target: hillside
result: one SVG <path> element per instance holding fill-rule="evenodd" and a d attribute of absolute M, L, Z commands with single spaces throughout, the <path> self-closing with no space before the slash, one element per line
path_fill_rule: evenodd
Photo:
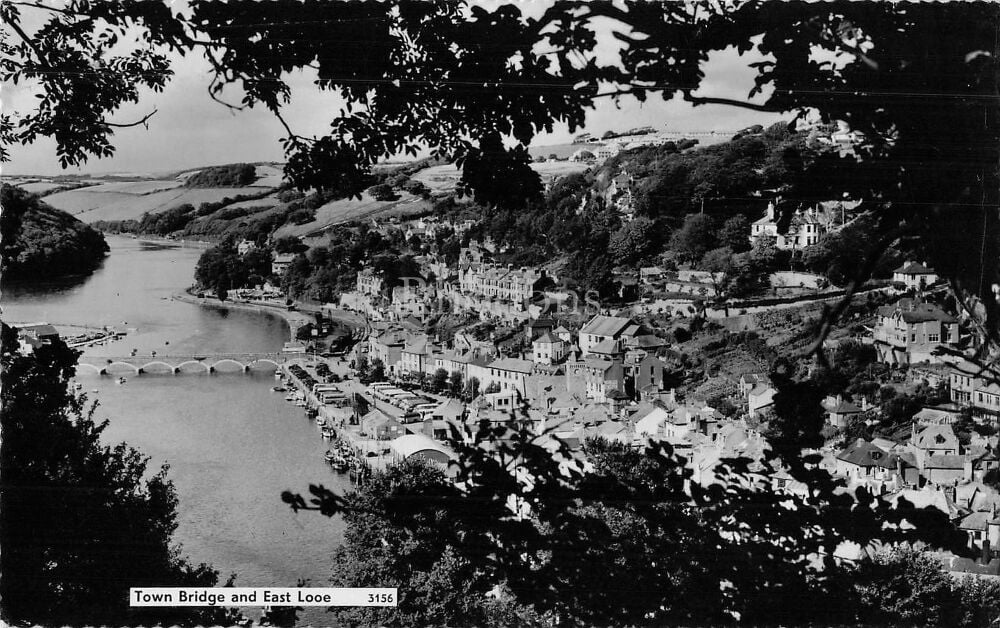
<path fill-rule="evenodd" d="M 59 191 L 49 194 L 46 199 L 53 207 L 67 211 L 87 223 L 102 221 L 139 219 L 146 213 L 154 214 L 187 204 L 197 207 L 205 203 L 217 203 L 225 199 L 243 196 L 260 196 L 275 189 L 280 183 L 280 176 L 275 175 L 276 167 L 267 165 L 257 165 L 255 169 L 255 180 L 246 185 L 205 187 L 217 181 L 225 182 L 241 180 L 239 176 L 229 178 L 210 174 L 197 178 L 200 172 L 211 172 L 211 168 L 204 169 L 158 179 L 145 179 L 129 181 L 112 181 L 66 191 Z M 193 177 L 193 184 L 186 183 Z M 242 180 L 250 179 L 245 175 Z"/>
<path fill-rule="evenodd" d="M 4 281 L 31 280 L 47 280 L 66 275 L 89 273 L 99 266 L 108 250 L 108 246 L 100 233 L 67 213 L 49 206 L 36 196 L 18 188 L 4 184 L 0 196 L 3 212 L 0 218 L 0 231 L 2 235 L 0 270 Z"/>

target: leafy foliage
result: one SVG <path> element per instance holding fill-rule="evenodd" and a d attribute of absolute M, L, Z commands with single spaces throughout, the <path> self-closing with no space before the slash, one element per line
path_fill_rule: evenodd
<path fill-rule="evenodd" d="M 257 178 L 255 165 L 243 163 L 209 167 L 195 173 L 185 179 L 185 186 L 194 188 L 201 187 L 242 187 L 252 184 Z"/>
<path fill-rule="evenodd" d="M 93 420 L 95 407 L 68 390 L 77 355 L 60 341 L 39 347 L 32 355 L 19 355 L 15 329 L 3 325 L 2 446 L 0 450 L 4 481 L 0 494 L 0 590 L 5 620 L 50 625 L 199 625 L 236 622 L 238 615 L 223 609 L 130 608 L 128 598 L 128 587 L 177 586 L 217 586 L 219 574 L 204 563 L 195 567 L 182 558 L 170 539 L 176 527 L 176 494 L 163 468 L 156 474 L 147 474 L 147 458 L 123 443 L 109 447 L 100 441 L 107 423 Z"/>
<path fill-rule="evenodd" d="M 749 623 L 790 625 L 848 623 L 859 620 L 848 572 L 829 553 L 842 542 L 922 540 L 962 551 L 963 536 L 951 527 L 945 515 L 932 508 L 893 507 L 862 489 L 852 496 L 836 490 L 837 484 L 809 458 L 791 472 L 811 486 L 809 494 L 774 492 L 768 483 L 773 460 L 755 472 L 746 459 L 723 460 L 715 470 L 720 483 L 707 485 L 691 482 L 691 471 L 667 445 L 651 445 L 644 451 L 594 440 L 586 444 L 593 469 L 584 468 L 563 445 L 523 430 L 482 425 L 457 442 L 458 460 L 444 473 L 413 461 L 387 470 L 359 492 L 342 498 L 321 486 L 310 486 L 310 499 L 288 492 L 282 496 L 294 509 L 315 509 L 327 515 L 343 512 L 348 522 L 347 544 L 336 554 L 335 582 L 342 586 L 366 586 L 378 581 L 400 585 L 400 605 L 396 610 L 362 609 L 350 612 L 348 622 L 418 624 L 434 620 L 451 624 L 479 624 L 491 607 L 488 591 L 501 592 L 525 622 L 534 617 L 572 625 L 636 625 Z M 896 524 L 905 519 L 914 525 L 901 528 Z"/>
<path fill-rule="evenodd" d="M 0 191 L 0 204 L 3 208 L 0 226 L 2 245 L 2 266 L 0 270 L 5 281 L 24 279 L 39 281 L 64 275 L 90 272 L 100 265 L 109 249 L 102 235 L 69 214 L 46 205 L 35 196 L 5 183 Z"/>

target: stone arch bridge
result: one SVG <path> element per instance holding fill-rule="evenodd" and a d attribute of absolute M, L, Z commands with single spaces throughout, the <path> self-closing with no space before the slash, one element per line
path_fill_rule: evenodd
<path fill-rule="evenodd" d="M 273 352 L 269 353 L 245 353 L 182 355 L 138 355 L 121 357 L 99 356 L 79 356 L 76 373 L 91 372 L 101 375 L 110 374 L 131 374 L 135 375 L 160 373 L 169 374 L 203 373 L 208 374 L 219 372 L 248 372 L 252 370 L 276 371 L 288 358 L 283 353 Z"/>

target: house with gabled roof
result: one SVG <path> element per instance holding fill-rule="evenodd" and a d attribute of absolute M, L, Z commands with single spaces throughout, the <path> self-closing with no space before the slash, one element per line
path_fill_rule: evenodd
<path fill-rule="evenodd" d="M 864 409 L 851 401 L 842 397 L 840 394 L 835 397 L 829 397 L 825 399 L 822 405 L 827 415 L 827 422 L 834 427 L 841 428 L 846 428 L 852 419 L 861 415 Z"/>
<path fill-rule="evenodd" d="M 893 281 L 902 284 L 908 289 L 921 290 L 937 282 L 939 278 L 938 274 L 934 270 L 929 268 L 924 264 L 907 260 L 903 265 L 893 271 Z"/>
<path fill-rule="evenodd" d="M 923 362 L 938 362 L 941 358 L 934 353 L 940 347 L 956 347 L 960 341 L 958 319 L 936 305 L 917 299 L 904 298 L 894 304 L 881 307 L 877 310 L 878 320 L 874 332 L 875 347 L 880 360 L 888 364 L 908 365 Z"/>
<path fill-rule="evenodd" d="M 869 481 L 888 482 L 892 480 L 898 466 L 898 456 L 883 450 L 869 442 L 859 438 L 836 456 L 836 473 L 854 482 L 865 482 Z"/>
<path fill-rule="evenodd" d="M 496 384 L 500 391 L 516 391 L 523 398 L 526 394 L 526 381 L 533 371 L 533 365 L 532 361 L 508 357 L 495 360 L 486 365 L 486 379 L 480 382 L 484 390 L 492 384 Z"/>
<path fill-rule="evenodd" d="M 563 340 L 555 336 L 549 331 L 545 331 L 532 341 L 532 358 L 535 363 L 540 364 L 549 365 L 556 364 L 562 361 L 566 354 L 565 345 Z"/>
<path fill-rule="evenodd" d="M 981 366 L 969 361 L 962 361 L 951 366 L 949 380 L 951 400 L 962 407 L 971 408 L 973 415 L 981 419 L 985 419 L 994 424 L 1000 422 L 1000 371 L 994 363 Z"/>
<path fill-rule="evenodd" d="M 432 373 L 434 369 L 434 362 L 431 356 L 431 352 L 428 335 L 424 334 L 415 334 L 409 336 L 400 352 L 400 374 L 415 376 L 421 373 Z"/>
<path fill-rule="evenodd" d="M 624 344 L 626 338 L 638 335 L 641 328 L 629 318 L 600 315 L 596 315 L 579 331 L 579 347 L 584 355 L 592 354 L 592 349 L 603 341 L 611 341 L 602 346 L 616 345 L 620 349 Z"/>

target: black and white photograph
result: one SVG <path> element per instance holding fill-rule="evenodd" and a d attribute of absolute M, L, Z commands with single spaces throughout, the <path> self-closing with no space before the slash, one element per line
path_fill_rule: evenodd
<path fill-rule="evenodd" d="M 416 627 L 875 626 L 989 628 L 1000 622 L 1000 2 L 949 2 L 713 0 L 0 0 L 0 320 L 0 626 Z"/>

